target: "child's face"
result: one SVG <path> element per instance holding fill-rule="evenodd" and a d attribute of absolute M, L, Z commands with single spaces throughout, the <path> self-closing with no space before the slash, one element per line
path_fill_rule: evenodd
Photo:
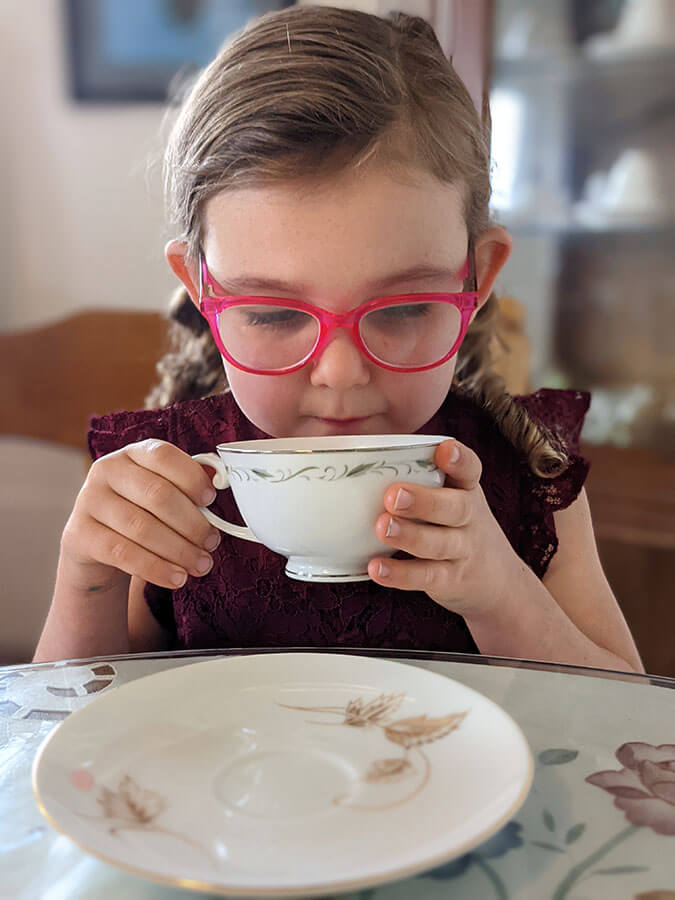
<path fill-rule="evenodd" d="M 235 292 L 230 283 L 236 280 L 236 293 L 300 299 L 335 312 L 346 312 L 375 297 L 416 292 L 461 292 L 462 280 L 456 276 L 466 257 L 468 240 L 459 190 L 420 172 L 397 180 L 382 167 L 366 166 L 360 173 L 347 172 L 327 182 L 281 185 L 222 192 L 205 206 L 203 250 L 211 274 L 224 293 Z M 227 378 L 236 401 L 249 420 L 272 437 L 350 433 L 413 433 L 429 420 L 440 407 L 450 387 L 457 357 L 434 369 L 417 373 L 395 373 L 377 366 L 361 353 L 345 330 L 338 330 L 321 355 L 296 372 L 278 376 L 248 374 L 224 361 Z M 509 253 L 508 237 L 490 240 L 490 233 L 477 243 L 477 266 L 481 303 L 487 296 L 497 273 Z M 446 272 L 405 276 L 393 282 L 392 276 L 422 265 Z M 270 279 L 282 283 L 273 287 L 255 285 L 255 279 Z M 197 274 L 190 269 L 193 285 Z"/>

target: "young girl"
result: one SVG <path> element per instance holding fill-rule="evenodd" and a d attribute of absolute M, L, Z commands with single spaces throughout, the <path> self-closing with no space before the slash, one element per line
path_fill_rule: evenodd
<path fill-rule="evenodd" d="M 489 367 L 497 303 L 491 289 L 510 252 L 510 236 L 489 222 L 489 135 L 427 23 L 399 13 L 388 21 L 354 11 L 296 6 L 258 20 L 223 49 L 193 87 L 172 130 L 166 159 L 169 199 L 182 236 L 168 244 L 165 256 L 185 288 L 173 311 L 181 335 L 178 350 L 161 362 L 162 382 L 150 402 L 160 408 L 95 417 L 88 439 L 95 460 L 64 531 L 53 602 L 34 659 L 42 660 L 156 649 L 252 646 L 371 646 L 465 651 L 640 671 L 640 658 L 599 563 L 583 484 L 588 468 L 576 445 L 589 398 L 585 394 L 545 390 L 514 399 Z M 387 490 L 375 528 L 379 539 L 404 554 L 370 561 L 371 581 L 333 585 L 292 581 L 283 574 L 284 559 L 261 546 L 219 534 L 197 509 L 215 499 L 208 471 L 189 457 L 231 440 L 298 435 L 418 432 L 453 435 L 437 449 L 436 462 L 447 475 L 445 488 L 433 490 L 400 482 Z M 319 353 L 317 307 L 335 315 L 358 309 L 362 346 L 336 318 Z M 231 492 L 221 492 L 213 508 L 232 517 Z M 200 311 L 216 310 L 212 332 Z M 472 310 L 467 333 L 463 330 L 461 308 Z"/>

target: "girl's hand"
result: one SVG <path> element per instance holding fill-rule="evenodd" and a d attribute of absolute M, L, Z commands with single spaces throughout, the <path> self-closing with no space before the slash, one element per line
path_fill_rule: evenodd
<path fill-rule="evenodd" d="M 64 531 L 61 542 L 61 566 L 66 566 L 70 581 L 87 590 L 109 589 L 132 575 L 166 588 L 174 589 L 184 583 L 188 575 L 205 575 L 213 567 L 210 553 L 219 543 L 221 534 L 208 523 L 197 507 L 207 505 L 213 501 L 215 490 L 205 470 L 188 455 L 170 443 L 149 439 L 123 448 L 93 462 Z"/>
<path fill-rule="evenodd" d="M 416 559 L 373 558 L 368 567 L 370 578 L 384 586 L 425 592 L 439 604 L 462 615 L 488 612 L 518 576 L 523 566 L 490 510 L 479 483 L 482 470 L 480 460 L 472 450 L 456 441 L 450 440 L 440 444 L 436 451 L 435 462 L 447 475 L 445 488 L 428 488 L 417 484 L 397 483 L 389 487 L 384 498 L 386 513 L 377 518 L 376 529 L 378 538 L 392 547 L 410 554 Z"/>

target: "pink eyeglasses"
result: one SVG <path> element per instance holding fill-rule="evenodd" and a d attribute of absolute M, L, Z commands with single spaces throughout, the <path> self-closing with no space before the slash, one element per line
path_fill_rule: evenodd
<path fill-rule="evenodd" d="M 223 296 L 217 294 L 218 288 L 209 272 L 201 250 L 199 254 L 199 309 L 209 324 L 220 353 L 230 363 L 243 371 L 254 374 L 281 375 L 296 371 L 320 355 L 330 340 L 334 329 L 342 328 L 348 331 L 357 347 L 367 358 L 384 369 L 399 372 L 418 372 L 440 366 L 456 354 L 465 336 L 472 314 L 477 306 L 477 289 L 473 245 L 470 241 L 467 257 L 459 275 L 465 282 L 469 280 L 472 289 L 456 293 L 416 293 L 373 299 L 345 313 L 334 313 L 300 300 L 253 296 Z M 212 292 L 205 295 L 204 286 Z"/>

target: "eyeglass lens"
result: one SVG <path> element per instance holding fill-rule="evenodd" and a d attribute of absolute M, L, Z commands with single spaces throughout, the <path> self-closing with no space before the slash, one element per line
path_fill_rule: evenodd
<path fill-rule="evenodd" d="M 402 367 L 418 367 L 432 364 L 443 358 L 458 338 L 461 328 L 461 314 L 455 306 L 446 302 L 427 300 L 375 308 L 360 319 L 358 334 L 371 355 L 381 362 Z M 227 308 L 220 313 L 218 320 L 219 333 L 224 346 L 233 359 L 247 367 L 261 371 L 288 368 L 300 362 L 310 354 L 319 338 L 320 328 L 318 319 L 304 311 L 282 306 L 247 304 Z"/>

